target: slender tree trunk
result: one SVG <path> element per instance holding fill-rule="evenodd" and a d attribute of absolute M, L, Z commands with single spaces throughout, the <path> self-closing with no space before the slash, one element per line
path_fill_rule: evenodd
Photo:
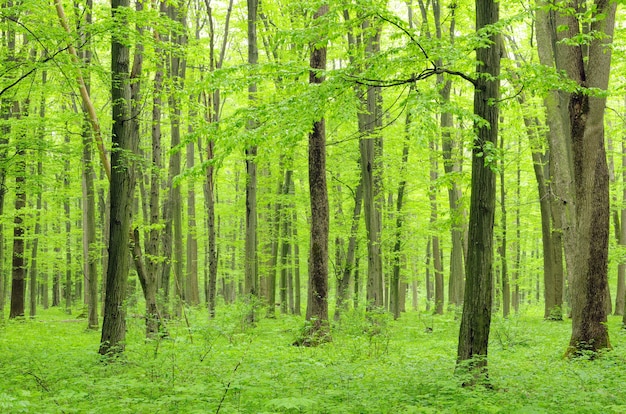
<path fill-rule="evenodd" d="M 103 355 L 116 354 L 123 352 L 125 348 L 125 333 L 126 329 L 124 304 L 129 266 L 128 245 L 132 211 L 133 193 L 135 181 L 132 155 L 136 153 L 137 142 L 133 142 L 129 122 L 131 111 L 131 94 L 129 78 L 130 60 L 129 48 L 117 36 L 113 36 L 111 49 L 112 75 L 112 115 L 113 123 L 112 132 L 113 150 L 111 156 L 112 169 L 110 191 L 111 197 L 109 254 L 107 271 L 105 309 L 99 353 Z M 126 24 L 125 18 L 120 17 L 121 10 L 129 7 L 129 0 L 112 0 L 112 16 L 119 19 L 121 25 Z"/>
<path fill-rule="evenodd" d="M 187 291 L 186 296 L 190 305 L 195 306 L 200 303 L 198 281 L 198 245 L 196 223 L 195 195 L 194 180 L 189 180 L 188 184 L 187 205 L 187 217 L 188 221 L 187 226 L 187 263 L 186 270 L 187 274 L 186 281 Z M 187 168 L 192 169 L 195 164 L 195 159 L 194 142 L 187 143 Z"/>
<path fill-rule="evenodd" d="M 301 315 L 301 287 L 300 264 L 300 254 L 298 237 L 297 228 L 297 213 L 294 208 L 292 215 L 294 247 L 293 249 L 294 255 L 294 309 L 293 313 L 296 315 Z"/>
<path fill-rule="evenodd" d="M 440 247 L 439 238 L 436 232 L 437 221 L 438 219 L 437 192 L 438 164 L 436 158 L 436 153 L 438 149 L 434 141 L 430 141 L 430 186 L 429 190 L 430 210 L 430 225 L 432 234 L 431 238 L 432 242 L 432 259 L 435 285 L 434 296 L 434 313 L 439 315 L 443 314 L 444 306 L 444 293 L 443 266 L 441 258 L 442 254 Z"/>
<path fill-rule="evenodd" d="M 368 86 L 363 103 L 364 111 L 359 116 L 359 130 L 363 135 L 360 141 L 361 165 L 361 170 L 364 193 L 363 198 L 368 247 L 367 306 L 368 311 L 384 305 L 383 290 L 384 292 L 382 264 L 382 204 L 383 200 L 382 191 L 382 137 L 378 130 L 382 125 L 382 98 L 380 86 Z M 362 27 L 366 31 L 373 31 L 373 34 L 367 35 L 364 41 L 366 57 L 371 57 L 380 52 L 380 28 L 372 29 L 369 20 L 365 20 Z"/>
<path fill-rule="evenodd" d="M 281 179 L 277 186 L 277 200 L 275 201 L 273 214 L 268 218 L 269 231 L 269 235 L 271 247 L 269 252 L 266 281 L 266 295 L 268 307 L 268 317 L 275 317 L 276 297 L 276 283 L 277 261 L 278 253 L 280 242 L 280 236 L 282 216 L 285 208 L 283 196 L 284 185 Z M 282 176 L 282 158 L 279 163 Z M 271 207 L 268 205 L 268 211 L 271 211 Z M 284 225 L 288 221 L 285 218 Z M 285 181 L 287 172 L 285 170 Z"/>
<path fill-rule="evenodd" d="M 507 219 L 506 196 L 505 173 L 505 161 L 503 157 L 500 160 L 499 178 L 500 190 L 500 218 L 501 238 L 499 247 L 499 251 L 501 264 L 502 301 L 502 307 L 503 317 L 506 318 L 510 315 L 510 302 L 511 298 L 509 278 L 508 273 L 507 250 Z M 504 154 L 504 140 L 500 139 L 500 148 L 501 154 Z"/>
<path fill-rule="evenodd" d="M 208 233 L 207 254 L 208 267 L 207 294 L 207 300 L 209 311 L 209 316 L 214 318 L 217 290 L 217 281 L 218 259 L 216 240 L 215 209 L 215 169 L 213 161 L 214 157 L 214 147 L 215 143 L 212 139 L 208 139 L 206 152 L 207 160 L 206 181 L 204 186 Z M 210 53 L 211 70 L 221 68 L 225 55 L 229 32 L 230 17 L 232 12 L 233 0 L 229 1 L 224 27 L 224 32 L 222 38 L 222 42 L 219 57 L 215 57 L 215 32 L 213 22 L 212 10 L 209 0 L 205 0 L 206 7 L 209 21 Z M 220 116 L 220 106 L 221 104 L 220 89 L 214 91 L 209 102 L 206 105 L 210 114 L 206 117 L 213 122 L 219 122 Z"/>
<path fill-rule="evenodd" d="M 37 192 L 34 235 L 31 250 L 31 263 L 29 271 L 29 283 L 30 305 L 29 314 L 31 319 L 36 316 L 37 308 L 38 286 L 38 257 L 39 239 L 42 234 L 41 229 L 42 194 L 42 188 L 38 185 Z M 43 177 L 43 155 L 41 149 L 39 149 L 37 157 L 37 177 Z M 42 98 L 42 106 L 40 110 L 40 115 L 43 121 L 45 116 L 44 101 Z M 42 136 L 40 136 L 41 142 L 44 142 Z"/>
<path fill-rule="evenodd" d="M 406 176 L 406 171 L 408 162 L 410 139 L 410 128 L 412 121 L 412 115 L 410 107 L 407 112 L 405 126 L 403 147 L 400 168 L 400 181 L 398 185 L 398 192 L 396 204 L 396 217 L 395 240 L 393 251 L 393 273 L 390 282 L 390 309 L 395 319 L 399 318 L 401 310 L 400 290 L 401 282 L 401 267 L 402 245 L 403 243 L 402 234 L 404 219 L 403 210 L 404 195 L 407 181 Z M 414 94 L 412 92 L 409 97 Z"/>
<path fill-rule="evenodd" d="M 25 313 L 25 276 L 26 272 L 25 251 L 25 243 L 24 238 L 25 234 L 24 219 L 24 209 L 26 206 L 26 164 L 25 137 L 21 131 L 17 142 L 16 157 L 14 158 L 15 168 L 15 186 L 16 190 L 15 203 L 15 211 L 13 237 L 12 270 L 11 301 L 10 318 L 22 317 Z M 19 105 L 16 101 L 13 106 L 12 111 L 15 117 L 19 117 L 20 111 Z"/>
<path fill-rule="evenodd" d="M 626 287 L 626 264 L 622 260 L 618 265 L 618 279 L 614 315 L 625 315 Z M 623 207 L 619 212 L 619 226 L 618 243 L 623 249 L 626 245 L 626 208 Z M 622 182 L 626 183 L 626 142 L 622 141 Z M 622 205 L 626 206 L 626 185 L 622 189 Z"/>
<path fill-rule="evenodd" d="M 65 266 L 65 285 L 64 289 L 65 311 L 67 314 L 71 314 L 72 290 L 72 242 L 71 229 L 70 206 L 70 202 L 68 197 L 63 200 L 63 205 L 65 216 Z M 70 170 L 70 161 L 68 157 L 65 162 L 65 172 L 63 177 L 64 187 L 69 198 L 69 194 L 70 183 L 68 174 Z M 66 135 L 65 140 L 66 145 L 69 147 L 70 143 L 70 139 L 69 135 Z"/>
<path fill-rule="evenodd" d="M 82 188 L 83 210 L 83 263 L 85 295 L 85 299 L 88 309 L 88 329 L 99 329 L 98 306 L 98 287 L 96 239 L 96 213 L 94 180 L 95 176 L 92 158 L 92 147 L 93 143 L 92 128 L 89 118 L 89 109 L 86 103 L 83 99 L 81 108 L 84 114 L 82 132 Z M 91 64 L 90 40 L 85 34 L 81 32 L 81 40 L 86 46 L 80 53 L 81 59 L 85 68 Z M 89 27 L 92 23 L 92 11 L 93 4 L 92 0 L 88 0 L 85 6 L 84 15 L 84 23 Z M 86 75 L 84 81 L 87 94 L 90 95 L 90 76 Z"/>
<path fill-rule="evenodd" d="M 477 64 L 477 78 L 475 82 L 474 103 L 474 114 L 483 119 L 486 123 L 475 125 L 475 136 L 472 154 L 472 176 L 468 243 L 469 247 L 466 265 L 466 281 L 457 355 L 457 369 L 472 372 L 472 378 L 465 383 L 471 386 L 487 376 L 487 356 L 492 307 L 493 275 L 493 232 L 495 209 L 495 174 L 488 160 L 497 145 L 499 113 L 499 106 L 495 103 L 499 100 L 501 43 L 499 34 L 492 34 L 490 36 L 491 43 L 486 47 L 481 47 L 476 50 Z M 499 21 L 499 3 L 492 0 L 476 0 L 476 32 Z"/>
<path fill-rule="evenodd" d="M 283 200 L 279 215 L 275 220 L 281 220 L 282 224 L 280 227 L 281 255 L 280 291 L 281 313 L 286 314 L 288 310 L 288 297 L 289 259 L 292 255 L 291 248 L 291 221 L 290 206 L 286 200 L 289 196 L 293 185 L 293 170 L 287 169 L 285 172 L 284 182 L 282 188 Z"/>
<path fill-rule="evenodd" d="M 173 256 L 172 267 L 174 271 L 174 289 L 176 298 L 174 308 L 174 314 L 179 318 L 182 314 L 182 304 L 186 300 L 184 292 L 186 282 L 183 273 L 184 254 L 183 256 L 182 199 L 180 184 L 174 184 L 174 179 L 181 174 L 181 156 L 179 147 L 180 143 L 180 130 L 182 118 L 181 113 L 181 99 L 178 93 L 182 90 L 186 69 L 186 59 L 179 50 L 171 52 L 170 61 L 170 76 L 172 80 L 172 88 L 169 92 L 169 101 L 170 115 L 172 119 L 171 126 L 171 143 L 172 153 L 170 157 L 169 173 L 170 179 L 170 194 L 169 198 L 171 219 L 173 230 Z M 168 16 L 173 20 L 180 23 L 185 31 L 186 11 L 182 5 L 168 4 Z M 186 36 L 184 32 L 179 34 L 172 34 L 172 42 L 181 49 L 186 43 Z"/>
<path fill-rule="evenodd" d="M 355 192 L 354 203 L 350 233 L 346 255 L 341 271 L 341 275 L 337 282 L 336 306 L 334 320 L 340 320 L 341 312 L 347 310 L 348 306 L 348 293 L 350 282 L 350 277 L 355 271 L 355 263 L 357 244 L 357 236 L 360 219 L 363 200 L 363 189 L 362 180 L 360 180 Z"/>
<path fill-rule="evenodd" d="M 431 276 L 431 263 L 432 259 L 431 250 L 432 238 L 428 237 L 426 249 L 425 272 L 426 296 L 426 311 L 430 311 L 434 296 L 433 291 L 433 286 Z"/>
<path fill-rule="evenodd" d="M 248 316 L 248 322 L 255 322 L 254 301 L 258 294 L 257 239 L 257 166 L 256 162 L 257 150 L 256 145 L 250 145 L 245 149 L 246 165 L 246 200 L 245 265 L 245 292 L 248 301 L 252 302 L 252 307 Z M 252 66 L 258 65 L 257 25 L 258 0 L 247 0 L 248 48 L 248 64 Z M 256 99 L 257 85 L 253 81 L 248 87 L 250 105 L 253 106 Z M 248 129 L 252 130 L 256 128 L 256 122 L 253 118 L 248 121 Z"/>

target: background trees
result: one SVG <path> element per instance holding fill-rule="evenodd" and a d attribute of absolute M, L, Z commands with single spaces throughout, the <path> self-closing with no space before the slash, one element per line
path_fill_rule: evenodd
<path fill-rule="evenodd" d="M 92 328 L 98 324 L 97 307 L 106 302 L 108 316 L 138 300 L 149 321 L 156 315 L 180 317 L 187 308 L 203 301 L 214 315 L 223 305 L 253 294 L 252 306 L 269 306 L 267 314 L 299 312 L 299 297 L 316 292 L 313 282 L 300 284 L 299 273 L 330 274 L 323 305 L 336 303 L 338 321 L 351 310 L 389 310 L 402 318 L 409 285 L 415 307 L 443 312 L 465 303 L 463 331 L 475 316 L 474 326 L 487 327 L 489 311 L 510 302 L 515 311 L 545 300 L 545 317 L 559 319 L 564 292 L 576 326 L 584 326 L 581 316 L 591 290 L 602 292 L 618 282 L 613 270 L 622 259 L 618 250 L 609 250 L 609 195 L 623 191 L 623 167 L 617 163 L 611 188 L 602 162 L 604 106 L 609 105 L 607 134 L 617 149 L 622 145 L 620 78 L 609 79 L 610 56 L 604 52 L 611 37 L 614 5 L 599 1 L 587 15 L 546 3 L 529 10 L 502 4 L 501 21 L 485 19 L 477 34 L 471 29 L 483 10 L 462 1 L 410 2 L 400 5 L 369 0 L 332 2 L 322 18 L 307 2 L 199 1 L 105 3 L 84 1 L 59 25 L 57 8 L 37 2 L 3 2 L 0 95 L 0 269 L 14 268 L 15 286 L 10 290 L 6 271 L 0 284 L 0 309 L 12 291 L 15 307 L 10 316 L 24 315 L 23 301 L 36 305 L 67 298 L 73 313 L 87 303 Z M 328 252 L 319 251 L 328 266 L 306 259 L 319 226 L 310 208 L 310 194 L 319 190 L 315 176 L 328 180 Z M 583 223 L 594 229 L 605 229 L 593 255 L 572 241 Z M 321 113 L 325 123 L 325 166 L 309 161 L 306 137 L 321 137 Z M 580 102 L 590 124 L 578 125 L 576 113 L 559 112 L 571 102 Z M 326 50 L 327 64 L 310 79 L 310 56 Z M 601 187 L 589 191 L 576 176 L 599 173 Z M 498 252 L 489 240 L 477 249 L 478 228 L 500 240 Z M 483 71 L 500 53 L 506 56 L 503 72 Z M 604 196 L 594 212 L 581 210 L 590 194 Z M 582 257 L 601 257 L 594 272 L 583 271 Z M 560 275 L 561 234 L 565 237 L 566 281 Z M 572 139 L 582 130 L 579 141 L 599 151 L 579 151 Z M 133 234 L 135 266 L 126 267 L 133 229 Z M 507 39 L 507 51 L 490 42 L 500 36 Z M 470 291 L 463 300 L 463 265 Z M 134 285 L 143 272 L 144 296 Z M 502 97 L 488 88 L 502 81 Z M 463 351 L 461 360 L 487 350 Z M 129 291 L 116 290 L 129 275 Z M 553 19 L 564 30 L 547 31 Z M 571 198 L 571 213 L 558 204 Z M 597 302 L 596 327 L 604 320 Z M 473 293 L 478 281 L 488 281 L 497 278 Z M 195 297 L 199 285 L 205 286 L 204 297 Z M 609 343 L 603 339 L 592 338 L 601 348 Z M 493 135 L 499 131 L 503 138 L 499 147 Z M 113 166 L 108 183 L 108 151 Z M 132 173 L 137 174 L 137 190 L 132 189 Z M 504 208 L 493 211 L 496 196 Z M 97 131 L 112 131 L 112 141 Z M 159 328 L 154 324 L 146 330 L 153 335 Z M 464 213 L 471 204 L 469 225 Z"/>

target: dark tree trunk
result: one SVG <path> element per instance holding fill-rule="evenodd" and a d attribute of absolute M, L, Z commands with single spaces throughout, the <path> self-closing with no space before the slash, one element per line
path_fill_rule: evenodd
<path fill-rule="evenodd" d="M 311 225 L 309 269 L 309 289 L 306 318 L 312 322 L 311 329 L 309 333 L 309 346 L 330 339 L 328 320 L 328 248 L 329 226 L 329 209 L 326 176 L 326 150 L 325 121 L 323 117 L 314 123 L 313 130 L 309 135 L 309 181 L 311 216 Z M 311 69 L 309 79 L 310 84 L 321 84 L 325 79 L 318 71 L 326 69 L 326 45 L 312 47 L 310 59 L 310 65 Z M 315 20 L 328 13 L 329 7 L 325 5 L 320 7 L 315 16 Z"/>
<path fill-rule="evenodd" d="M 20 132 L 16 150 L 16 156 L 14 160 L 15 166 L 15 183 L 16 193 L 14 206 L 15 210 L 13 238 L 12 269 L 11 302 L 10 313 L 9 318 L 22 317 L 25 313 L 25 278 L 26 272 L 25 249 L 25 242 L 24 238 L 25 232 L 23 210 L 26 206 L 26 163 L 25 159 L 26 155 L 24 137 Z M 15 102 L 12 109 L 13 116 L 20 117 L 20 109 L 19 104 Z"/>
<path fill-rule="evenodd" d="M 477 48 L 477 77 L 474 96 L 474 114 L 483 119 L 487 124 L 475 124 L 475 137 L 472 154 L 472 175 L 468 243 L 469 247 L 466 268 L 466 283 L 457 357 L 457 369 L 461 371 L 471 371 L 472 378 L 467 381 L 467 385 L 472 385 L 487 375 L 487 355 L 492 309 L 493 274 L 493 232 L 495 209 L 495 175 L 489 159 L 497 147 L 499 109 L 496 103 L 499 98 L 499 80 L 501 51 L 499 34 L 490 34 L 490 46 Z M 488 25 L 497 23 L 499 19 L 499 3 L 492 0 L 476 0 L 476 30 L 479 31 Z"/>
<path fill-rule="evenodd" d="M 257 166 L 256 162 L 257 150 L 256 144 L 245 149 L 246 163 L 246 200 L 245 265 L 245 293 L 252 306 L 249 314 L 247 318 L 249 322 L 254 322 L 256 318 L 254 310 L 254 299 L 258 294 L 257 237 Z M 248 47 L 248 65 L 256 65 L 258 61 L 257 26 L 258 0 L 247 0 Z M 255 82 L 248 85 L 249 99 L 251 106 L 256 99 L 257 86 Z M 250 119 L 247 127 L 251 130 L 257 127 L 255 119 Z"/>
<path fill-rule="evenodd" d="M 133 141 L 130 122 L 131 116 L 131 94 L 129 78 L 130 54 L 126 41 L 113 36 L 111 49 L 112 75 L 112 135 L 113 149 L 111 155 L 111 185 L 109 257 L 107 271 L 105 309 L 99 353 L 103 355 L 116 354 L 123 352 L 125 348 L 125 333 L 126 329 L 125 316 L 126 283 L 129 269 L 129 240 L 135 179 L 134 174 L 133 155 L 136 151 L 137 143 Z M 124 18 L 119 18 L 120 10 L 129 7 L 129 0 L 112 0 L 112 16 L 123 24 L 127 23 Z"/>

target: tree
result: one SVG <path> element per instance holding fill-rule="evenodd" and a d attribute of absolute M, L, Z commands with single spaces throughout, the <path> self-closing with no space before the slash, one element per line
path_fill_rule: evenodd
<path fill-rule="evenodd" d="M 472 150 L 472 175 L 468 243 L 469 247 L 466 266 L 466 283 L 457 354 L 457 369 L 462 371 L 469 370 L 472 376 L 465 384 L 473 385 L 487 375 L 487 356 L 492 306 L 493 273 L 493 232 L 495 209 L 495 157 L 498 133 L 499 111 L 498 105 L 501 44 L 499 33 L 493 31 L 493 25 L 499 21 L 499 3 L 492 0 L 476 0 L 476 32 L 485 37 L 489 44 L 476 49 L 477 64 L 474 97 L 474 114 L 480 119 L 475 122 L 475 137 Z"/>
<path fill-rule="evenodd" d="M 246 189 L 245 254 L 245 292 L 250 302 L 258 295 L 257 238 L 257 169 L 256 158 L 258 150 L 256 144 L 248 144 L 245 150 L 246 176 Z M 257 25 L 258 0 L 247 0 L 248 48 L 248 64 L 253 66 L 258 64 Z M 257 87 L 256 82 L 252 82 L 248 85 L 249 101 L 252 106 L 256 98 Z M 249 130 L 255 130 L 257 122 L 251 116 L 247 126 Z M 255 321 L 254 309 L 251 309 L 248 319 L 251 323 Z"/>
<path fill-rule="evenodd" d="M 326 176 L 326 149 L 325 120 L 323 116 L 319 120 L 314 122 L 313 129 L 309 134 L 309 158 L 308 162 L 311 217 L 309 264 L 309 291 L 308 296 L 306 318 L 311 324 L 308 337 L 303 344 L 307 345 L 314 345 L 321 341 L 326 341 L 330 339 L 328 320 L 328 248 L 329 226 L 329 209 Z M 325 70 L 327 50 L 325 44 L 311 44 L 309 83 L 314 85 L 320 84 L 325 80 L 321 71 Z M 318 20 L 328 13 L 329 9 L 328 5 L 321 5 L 313 17 Z"/>
<path fill-rule="evenodd" d="M 19 131 L 16 144 L 15 177 L 16 194 L 15 199 L 15 211 L 13 237 L 12 268 L 11 301 L 10 318 L 14 318 L 24 316 L 25 300 L 25 276 L 26 272 L 25 245 L 24 237 L 25 233 L 24 218 L 24 210 L 26 206 L 26 190 L 25 186 L 26 178 L 26 152 L 25 131 Z M 19 118 L 21 115 L 20 104 L 15 100 L 11 112 L 12 116 Z"/>
<path fill-rule="evenodd" d="M 588 13 L 582 13 L 584 5 L 569 1 L 559 5 L 545 1 L 537 16 L 537 38 L 547 40 L 554 46 L 540 54 L 541 63 L 566 73 L 565 87 L 549 92 L 545 100 L 549 119 L 551 164 L 554 161 L 554 191 L 562 206 L 560 213 L 563 221 L 565 257 L 570 277 L 570 290 L 572 310 L 572 334 L 566 355 L 574 356 L 586 351 L 595 351 L 611 347 L 606 325 L 608 288 L 609 178 L 604 141 L 604 112 L 606 97 L 596 92 L 608 89 L 611 55 L 610 45 L 614 31 L 616 3 L 608 0 L 594 1 Z M 586 42 L 580 42 L 581 36 L 586 38 Z"/>
<path fill-rule="evenodd" d="M 98 352 L 102 355 L 117 354 L 125 350 L 125 335 L 126 327 L 124 302 L 126 298 L 126 285 L 129 267 L 129 240 L 135 179 L 133 156 L 136 152 L 137 144 L 133 137 L 129 120 L 131 116 L 131 92 L 129 75 L 130 63 L 130 52 L 126 42 L 126 27 L 127 21 L 125 9 L 129 8 L 129 0 L 111 0 L 111 11 L 114 21 L 120 22 L 116 25 L 111 41 L 111 72 L 112 118 L 113 122 L 112 131 L 111 176 L 110 193 L 111 197 L 110 208 L 110 226 L 109 253 L 106 280 L 106 294 L 100 347 Z"/>
<path fill-rule="evenodd" d="M 382 191 L 382 154 L 383 138 L 379 130 L 382 126 L 382 103 L 381 86 L 369 85 L 361 96 L 362 111 L 358 114 L 359 131 L 362 135 L 360 140 L 361 168 L 363 191 L 363 208 L 366 227 L 368 252 L 367 295 L 367 308 L 370 310 L 384 306 L 383 294 L 384 288 L 383 280 L 382 257 L 382 204 L 383 200 Z M 364 19 L 362 25 L 366 57 L 372 57 L 380 52 L 380 44 L 381 30 L 379 26 L 371 27 L 371 19 Z"/>

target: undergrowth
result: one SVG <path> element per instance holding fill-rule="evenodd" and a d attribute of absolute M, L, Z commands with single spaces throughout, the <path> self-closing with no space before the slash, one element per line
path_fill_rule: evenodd
<path fill-rule="evenodd" d="M 594 359 L 580 358 L 570 361 L 562 357 L 569 338 L 570 322 L 544 322 L 538 309 L 508 319 L 494 318 L 489 357 L 489 377 L 494 389 L 462 388 L 454 372 L 458 323 L 453 314 L 433 317 L 429 314 L 406 313 L 396 322 L 385 312 L 362 313 L 350 311 L 331 327 L 332 340 L 315 347 L 293 346 L 305 326 L 303 318 L 283 315 L 273 319 L 261 319 L 254 325 L 244 323 L 248 310 L 241 305 L 219 308 L 217 319 L 208 321 L 204 310 L 188 308 L 189 326 L 183 321 L 169 321 L 169 337 L 145 341 L 143 318 L 129 318 L 125 356 L 114 363 L 103 363 L 97 353 L 100 334 L 86 329 L 86 321 L 71 319 L 60 309 L 43 310 L 37 320 L 7 321 L 0 325 L 0 412 L 5 413 L 443 413 L 626 413 L 626 396 L 622 391 L 626 376 L 625 333 L 620 329 L 618 317 L 611 317 L 609 322 L 614 350 Z"/>

